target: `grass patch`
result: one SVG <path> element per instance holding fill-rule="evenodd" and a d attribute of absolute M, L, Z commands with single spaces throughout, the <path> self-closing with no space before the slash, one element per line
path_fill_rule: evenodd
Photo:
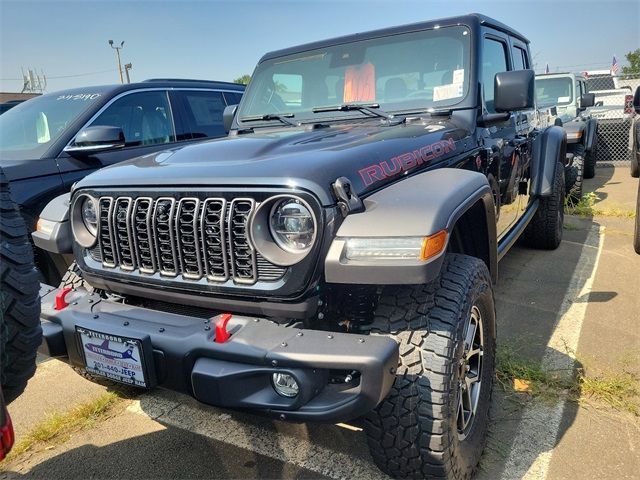
<path fill-rule="evenodd" d="M 99 421 L 107 416 L 123 399 L 115 392 L 107 392 L 94 399 L 79 405 L 64 413 L 55 413 L 37 425 L 29 432 L 18 440 L 0 468 L 1 471 L 4 465 L 27 452 L 33 450 L 37 447 L 43 447 L 64 442 L 69 438 L 70 434 L 93 426 Z"/>
<path fill-rule="evenodd" d="M 497 356 L 496 378 L 499 384 L 505 391 L 520 395 L 547 400 L 557 399 L 562 396 L 571 401 L 578 403 L 592 402 L 621 411 L 628 412 L 636 416 L 640 416 L 640 378 L 628 369 L 626 364 L 621 365 L 618 371 L 608 371 L 594 375 L 589 375 L 585 367 L 580 367 L 572 372 L 547 370 L 538 362 L 526 359 L 519 355 L 513 347 L 498 347 Z"/>
<path fill-rule="evenodd" d="M 579 227 L 573 224 L 569 223 L 564 223 L 563 226 L 564 230 L 569 231 L 574 231 L 581 230 Z"/>
<path fill-rule="evenodd" d="M 601 208 L 596 206 L 599 199 L 595 192 L 588 192 L 577 202 L 573 202 L 568 198 L 565 199 L 565 213 L 569 215 L 573 215 L 585 217 L 592 217 L 599 216 L 625 218 L 635 218 L 635 211 L 614 207 Z"/>

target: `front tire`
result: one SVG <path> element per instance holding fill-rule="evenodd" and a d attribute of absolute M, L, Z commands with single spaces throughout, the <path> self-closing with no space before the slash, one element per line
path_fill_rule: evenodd
<path fill-rule="evenodd" d="M 11 198 L 9 183 L 0 169 L 0 302 L 1 306 L 0 327 L 0 373 L 2 392 L 7 403 L 13 402 L 24 390 L 28 381 L 35 374 L 37 350 L 41 342 L 42 334 L 40 319 L 39 273 L 35 267 L 33 251 L 26 225 L 17 205 Z"/>
<path fill-rule="evenodd" d="M 555 249 L 559 246 L 562 239 L 563 231 L 565 189 L 564 170 L 564 166 L 558 162 L 555 169 L 553 186 L 551 196 L 540 198 L 538 209 L 525 230 L 523 237 L 526 243 L 533 248 L 548 249 Z"/>
<path fill-rule="evenodd" d="M 491 279 L 486 265 L 480 259 L 458 254 L 447 254 L 438 279 L 426 285 L 386 287 L 381 296 L 371 330 L 393 337 L 399 344 L 400 356 L 396 379 L 387 399 L 365 417 L 365 429 L 371 454 L 379 469 L 394 477 L 460 479 L 469 479 L 476 470 L 486 442 L 489 409 L 495 364 L 495 310 Z"/>

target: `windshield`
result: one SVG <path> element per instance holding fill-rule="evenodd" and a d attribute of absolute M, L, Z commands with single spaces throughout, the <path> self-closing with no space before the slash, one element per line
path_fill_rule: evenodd
<path fill-rule="evenodd" d="M 341 105 L 348 103 L 377 104 L 381 110 L 388 112 L 417 112 L 432 108 L 450 107 L 462 101 L 469 88 L 469 30 L 461 25 L 353 42 L 276 58 L 262 62 L 257 68 L 241 104 L 238 116 L 240 122 L 247 117 L 261 117 L 271 115 L 293 114 L 296 121 L 315 121 L 332 117 L 363 117 L 363 111 L 320 112 L 313 113 L 312 108 Z"/>
<path fill-rule="evenodd" d="M 94 91 L 79 92 L 75 90 L 72 94 L 63 92 L 45 95 L 31 99 L 16 106 L 0 116 L 0 153 L 3 158 L 16 160 L 39 159 L 77 117 L 102 97 L 102 93 Z"/>
<path fill-rule="evenodd" d="M 538 77 L 535 82 L 536 88 L 536 98 L 538 106 L 542 107 L 558 105 L 567 105 L 573 102 L 573 82 L 570 77 L 554 78 L 542 78 Z"/>

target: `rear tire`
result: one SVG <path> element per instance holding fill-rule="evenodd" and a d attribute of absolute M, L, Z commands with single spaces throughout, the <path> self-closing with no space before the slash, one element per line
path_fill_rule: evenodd
<path fill-rule="evenodd" d="M 638 189 L 636 212 L 634 232 L 634 249 L 637 254 L 640 254 L 640 183 Z"/>
<path fill-rule="evenodd" d="M 9 403 L 16 399 L 24 390 L 28 381 L 35 374 L 37 350 L 41 342 L 42 334 L 40 319 L 39 273 L 35 267 L 33 251 L 26 225 L 18 207 L 12 199 L 8 180 L 0 169 L 0 304 L 2 310 L 0 318 L 0 371 L 1 385 L 5 400 Z"/>
<path fill-rule="evenodd" d="M 529 224 L 526 228 L 523 237 L 526 244 L 533 248 L 546 249 L 555 249 L 559 246 L 562 239 L 563 231 L 565 189 L 564 172 L 564 166 L 558 162 L 555 169 L 554 182 L 552 188 L 552 192 L 550 196 L 540 198 L 538 209 Z"/>
<path fill-rule="evenodd" d="M 639 154 L 634 152 L 631 152 L 630 169 L 631 177 L 636 178 L 640 177 L 640 161 Z"/>
<path fill-rule="evenodd" d="M 396 380 L 387 398 L 365 417 L 365 429 L 371 454 L 376 464 L 381 470 L 395 478 L 416 478 L 469 479 L 476 470 L 486 442 L 490 401 L 495 364 L 495 310 L 491 279 L 486 265 L 480 259 L 458 254 L 447 254 L 438 279 L 426 285 L 386 287 L 381 295 L 371 330 L 393 337 L 399 344 L 400 354 Z M 475 404 L 475 414 L 469 415 L 472 410 Z"/>
<path fill-rule="evenodd" d="M 574 153 L 574 157 L 572 166 L 565 170 L 565 189 L 568 202 L 575 203 L 579 202 L 583 194 L 584 159 L 584 154 L 585 150 L 583 145 L 576 145 L 572 152 Z"/>
<path fill-rule="evenodd" d="M 594 136 L 593 143 L 591 150 L 586 151 L 584 158 L 584 168 L 583 177 L 586 179 L 592 179 L 595 175 L 595 171 L 597 156 L 597 152 L 598 136 L 597 131 Z"/>

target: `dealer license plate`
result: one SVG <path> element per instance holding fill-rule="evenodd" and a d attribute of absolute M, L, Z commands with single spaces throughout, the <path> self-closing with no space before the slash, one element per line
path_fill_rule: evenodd
<path fill-rule="evenodd" d="M 86 369 L 88 373 L 104 377 L 119 382 L 140 387 L 146 387 L 145 370 L 142 357 L 142 348 L 140 340 L 97 332 L 77 327 L 77 333 L 80 339 L 84 354 Z"/>

